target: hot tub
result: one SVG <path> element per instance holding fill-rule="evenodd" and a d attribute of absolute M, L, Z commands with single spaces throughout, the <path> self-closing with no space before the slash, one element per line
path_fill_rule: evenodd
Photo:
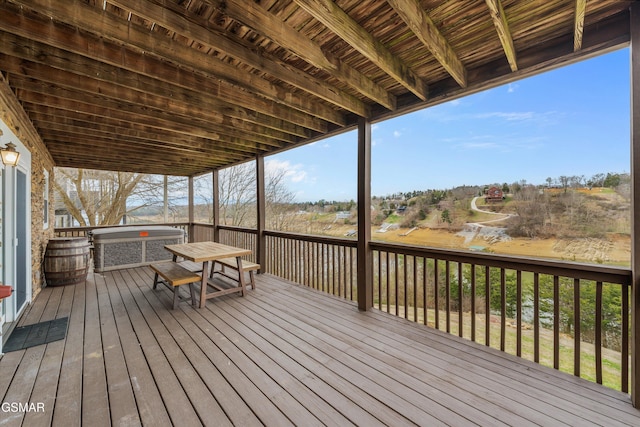
<path fill-rule="evenodd" d="M 94 251 L 94 271 L 99 272 L 141 266 L 159 261 L 172 259 L 172 254 L 164 249 L 164 245 L 184 243 L 184 230 L 168 226 L 125 226 L 97 229 L 92 232 Z"/>

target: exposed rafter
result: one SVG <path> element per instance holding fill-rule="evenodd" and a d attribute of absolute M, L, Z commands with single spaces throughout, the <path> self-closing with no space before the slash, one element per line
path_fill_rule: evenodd
<path fill-rule="evenodd" d="M 512 71 L 517 71 L 518 69 L 516 54 L 512 36 L 509 27 L 505 12 L 502 5 L 501 0 L 485 0 L 489 10 L 504 51 Z"/>
<path fill-rule="evenodd" d="M 343 91 L 333 90 L 327 90 L 326 84 L 319 80 L 286 66 L 263 52 L 258 53 L 208 27 L 205 20 L 197 17 L 193 14 L 182 16 L 168 8 L 167 4 L 173 4 L 164 0 L 160 2 L 165 5 L 161 6 L 146 0 L 110 0 L 111 3 L 170 30 L 183 34 L 198 43 L 211 48 L 223 51 L 230 56 L 265 73 L 275 76 L 287 83 L 322 99 L 361 116 L 369 116 L 368 107 L 361 101 Z"/>
<path fill-rule="evenodd" d="M 395 56 L 378 40 L 373 37 L 367 30 L 363 28 L 331 0 L 295 0 L 296 3 L 333 32 L 348 43 L 355 49 L 395 79 L 410 91 L 423 100 L 427 100 L 427 84 L 399 59 Z"/>
<path fill-rule="evenodd" d="M 587 0 L 576 0 L 575 10 L 574 33 L 574 51 L 579 51 L 582 47 L 583 34 Z"/>
<path fill-rule="evenodd" d="M 459 59 L 456 53 L 445 38 L 442 35 L 434 23 L 416 0 L 387 0 L 387 1 L 415 34 L 430 51 L 455 80 L 463 87 L 467 87 L 467 73 L 466 69 Z"/>

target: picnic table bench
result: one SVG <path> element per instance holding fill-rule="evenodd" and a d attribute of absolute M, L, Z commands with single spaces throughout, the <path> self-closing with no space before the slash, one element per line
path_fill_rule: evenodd
<path fill-rule="evenodd" d="M 179 293 L 179 287 L 188 283 L 191 296 L 192 305 L 196 307 L 196 293 L 194 287 L 194 283 L 201 281 L 201 275 L 186 268 L 174 261 L 150 264 L 150 268 L 155 272 L 153 290 L 157 288 L 158 283 L 161 283 L 173 290 L 174 295 L 173 300 L 173 309 L 176 309 L 180 298 Z"/>
<path fill-rule="evenodd" d="M 237 258 L 230 257 L 228 258 L 222 258 L 214 261 L 211 269 L 210 278 L 212 278 L 214 274 L 219 274 L 234 280 L 238 280 L 240 279 L 227 273 L 225 268 L 229 268 L 236 271 L 240 274 L 249 273 L 249 283 L 253 289 L 256 289 L 254 274 L 254 271 L 260 270 L 260 265 L 246 260 L 241 260 L 241 268 L 238 267 Z M 216 265 L 221 264 L 221 269 L 216 270 Z"/>

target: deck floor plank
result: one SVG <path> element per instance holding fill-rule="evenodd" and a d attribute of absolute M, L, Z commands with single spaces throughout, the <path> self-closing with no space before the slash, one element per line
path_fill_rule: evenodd
<path fill-rule="evenodd" d="M 395 362 L 388 364 L 376 363 L 375 355 L 370 352 L 355 351 L 359 338 L 339 333 L 335 330 L 340 327 L 335 318 L 327 320 L 307 309 L 300 310 L 293 304 L 288 304 L 282 301 L 284 295 L 268 295 L 264 297 L 274 306 L 269 316 L 273 317 L 280 316 L 290 323 L 304 328 L 298 333 L 299 337 L 310 336 L 317 338 L 315 344 L 318 351 L 325 351 L 334 356 L 327 366 L 334 366 L 337 372 L 353 381 L 363 389 L 371 392 L 375 390 L 379 392 L 378 398 L 395 408 L 402 408 L 402 413 L 417 423 L 423 422 L 430 417 L 436 417 L 430 423 L 447 423 L 462 424 L 468 421 L 455 410 L 458 408 L 463 409 L 472 418 L 484 423 L 501 424 L 499 420 L 469 406 L 471 402 L 465 391 L 449 386 L 449 389 L 454 389 L 458 396 L 448 396 L 434 386 L 434 379 L 417 379 L 405 374 L 394 366 Z M 354 377 L 354 372 L 361 373 L 362 378 Z M 520 419 L 518 421 L 525 425 L 528 421 Z M 422 408 L 428 408 L 428 413 L 423 412 Z M 352 305 L 351 310 L 358 310 Z"/>
<path fill-rule="evenodd" d="M 232 423 L 236 425 L 251 426 L 262 425 L 258 419 L 241 397 L 229 384 L 225 378 L 218 370 L 215 365 L 202 350 L 192 336 L 190 336 L 180 320 L 186 318 L 181 310 L 166 310 L 173 305 L 173 295 L 167 292 L 165 287 L 156 290 L 148 289 L 141 293 L 153 308 L 155 312 L 185 354 L 191 364 L 206 385 L 209 391 L 219 404 Z M 135 276 L 139 271 L 131 270 L 127 272 Z M 137 275 L 141 280 L 147 281 L 148 277 Z"/>
<path fill-rule="evenodd" d="M 0 360 L 0 392 L 4 402 L 45 403 L 45 412 L 0 413 L 0 426 L 70 426 L 107 424 L 168 426 L 229 425 L 255 426 L 322 425 L 402 426 L 407 425 L 524 425 L 640 426 L 640 411 L 632 407 L 628 395 L 489 348 L 376 310 L 359 312 L 355 303 L 290 283 L 271 275 L 257 275 L 258 286 L 244 297 L 229 295 L 209 301 L 203 310 L 184 303 L 172 311 L 172 294 L 164 288 L 152 290 L 152 275 L 147 267 L 91 274 L 86 285 L 44 288 L 19 321 L 20 325 L 70 316 L 67 339 L 5 354 Z"/>
<path fill-rule="evenodd" d="M 243 321 L 243 316 L 247 327 L 251 328 L 263 341 L 272 344 L 291 357 L 295 363 L 299 364 L 321 381 L 308 382 L 310 389 L 324 397 L 331 404 L 349 418 L 351 422 L 368 426 L 379 425 L 400 425 L 409 422 L 406 418 L 393 409 L 386 406 L 369 394 L 362 393 L 360 389 L 343 377 L 331 370 L 327 365 L 331 360 L 331 356 L 310 344 L 306 338 L 301 338 L 290 332 L 290 327 L 298 328 L 287 324 L 279 328 L 279 319 L 257 305 L 253 304 L 247 299 L 250 302 L 242 301 L 251 312 L 253 316 L 246 322 L 246 310 L 238 309 L 235 301 L 227 300 L 216 305 L 226 311 L 238 321 Z M 261 322 L 253 320 L 264 315 L 270 322 Z M 304 375 L 300 370 L 298 375 Z"/>
<path fill-rule="evenodd" d="M 107 427 L 111 425 L 106 373 L 104 348 L 102 342 L 102 323 L 99 312 L 97 291 L 95 281 L 91 279 L 86 281 L 85 288 L 85 307 L 86 311 L 95 315 L 85 317 L 83 374 L 82 407 L 82 424 L 87 425 Z"/>
<path fill-rule="evenodd" d="M 176 341 L 172 332 L 165 326 L 160 317 L 149 303 L 138 286 L 136 280 L 130 275 L 130 271 L 122 271 L 123 282 L 129 286 L 129 290 L 154 334 L 187 395 L 201 420 L 206 425 L 216 425 L 225 426 L 231 424 L 219 404 L 215 399 L 181 347 Z M 170 316 L 167 306 L 161 312 L 161 316 Z M 144 292 L 150 292 L 147 287 Z"/>
<path fill-rule="evenodd" d="M 200 420 L 187 395 L 176 375 L 160 344 L 156 339 L 151 325 L 148 325 L 144 316 L 130 292 L 128 287 L 125 283 L 120 271 L 110 273 L 114 278 L 114 283 L 122 296 L 127 313 L 146 359 L 172 421 L 176 425 L 198 425 Z"/>
<path fill-rule="evenodd" d="M 203 318 L 198 310 L 187 309 L 183 307 L 183 311 L 177 311 L 175 315 L 181 321 L 181 325 L 189 332 L 193 339 L 216 367 L 235 391 L 242 396 L 248 405 L 262 423 L 266 425 L 283 426 L 292 424 L 289 420 L 277 407 L 273 401 L 268 398 L 234 362 L 220 349 L 219 344 L 225 338 L 207 322 Z M 171 297 L 167 296 L 164 300 L 167 304 Z"/>
<path fill-rule="evenodd" d="M 158 385 L 154 379 L 151 370 L 134 329 L 113 275 L 107 275 L 104 279 L 115 321 L 125 362 L 127 367 L 127 371 L 135 397 L 135 402 L 139 413 L 139 417 L 143 425 L 158 426 L 171 425 L 169 414 L 161 396 Z"/>
<path fill-rule="evenodd" d="M 18 350 L 18 352 L 24 352 L 24 355 L 3 401 L 4 402 L 23 404 L 29 404 L 33 389 L 45 351 L 45 346 L 39 346 L 31 347 L 24 350 Z M 2 416 L 0 419 L 0 426 L 21 426 L 26 412 L 14 411 L 10 410 L 6 412 L 2 412 Z"/>
<path fill-rule="evenodd" d="M 487 378 L 482 376 L 482 371 L 470 363 L 463 366 L 457 366 L 450 362 L 451 358 L 449 353 L 435 349 L 431 344 L 415 349 L 422 344 L 418 341 L 405 342 L 401 347 L 397 340 L 378 333 L 382 326 L 367 319 L 355 319 L 351 316 L 345 319 L 346 323 L 339 323 L 335 320 L 341 317 L 339 312 L 323 310 L 316 313 L 321 317 L 314 327 L 321 329 L 330 319 L 335 332 L 327 329 L 326 333 L 341 336 L 351 336 L 354 347 L 372 356 L 369 360 L 378 360 L 382 363 L 378 369 L 398 363 L 398 369 L 402 371 L 396 374 L 399 378 L 406 376 L 402 383 L 419 388 L 418 378 L 437 388 L 443 393 L 453 393 L 452 397 L 458 397 L 471 406 L 475 405 L 489 414 L 507 414 L 511 411 L 515 415 L 502 420 L 509 424 L 525 425 L 531 419 L 535 418 L 540 422 L 552 423 L 555 419 L 543 412 L 549 407 L 535 407 L 536 401 L 532 402 L 530 397 L 519 392 L 518 384 L 498 384 L 489 390 L 485 386 Z M 446 379 L 454 377 L 458 369 L 465 369 L 466 375 L 462 378 L 456 378 L 456 383 L 452 384 Z M 369 330 L 362 340 L 358 338 L 363 327 Z M 289 301 L 288 307 L 295 307 L 298 302 L 294 299 Z M 308 312 L 299 313 L 299 317 L 308 316 Z M 276 312 L 282 307 L 275 307 Z M 425 354 L 432 357 L 424 358 Z M 568 422 L 572 417 L 566 417 Z M 355 355 L 354 350 L 349 351 Z"/>
<path fill-rule="evenodd" d="M 108 398 L 110 415 L 113 425 L 125 426 L 141 425 L 140 419 L 127 369 L 126 363 L 115 321 L 111 304 L 103 276 L 95 275 L 95 283 L 98 300 L 98 306 L 104 356 L 105 371 L 108 382 Z"/>
<path fill-rule="evenodd" d="M 81 425 L 83 391 L 82 387 L 83 369 L 83 361 L 85 313 L 85 285 L 78 285 L 69 288 L 73 290 L 73 302 L 69 316 L 69 321 L 56 397 L 53 415 L 53 425 L 61 427 L 77 427 Z M 47 292 L 52 288 L 44 288 L 40 294 Z M 90 316 L 96 314 L 90 313 Z"/>
<path fill-rule="evenodd" d="M 445 356 L 445 360 L 453 371 L 461 369 L 471 375 L 477 367 L 486 370 L 487 380 L 509 387 L 521 384 L 524 380 L 528 383 L 538 383 L 539 388 L 526 388 L 526 392 L 535 392 L 526 403 L 535 409 L 538 404 L 546 401 L 548 410 L 552 413 L 555 404 L 562 401 L 564 411 L 574 412 L 572 416 L 584 417 L 592 422 L 601 422 L 608 424 L 615 422 L 607 413 L 610 404 L 623 411 L 616 411 L 616 418 L 624 424 L 637 420 L 637 411 L 629 405 L 627 395 L 609 389 L 603 390 L 604 396 L 596 390 L 601 387 L 582 379 L 567 375 L 477 344 L 408 322 L 377 312 L 373 311 L 366 316 L 375 318 L 384 324 L 376 325 L 359 324 L 373 332 L 381 329 L 394 331 L 389 347 L 407 348 L 409 351 L 416 350 L 419 355 L 441 348 L 444 355 L 455 352 L 458 356 L 454 359 Z M 297 297 L 290 302 L 294 305 L 303 298 L 308 301 L 310 296 L 304 291 L 295 290 L 286 297 Z M 327 311 L 320 300 L 326 296 L 316 295 L 317 310 Z M 589 402 L 582 393 L 596 397 L 596 402 Z M 352 324 L 357 324 L 360 320 L 347 315 Z M 335 312 L 335 316 L 341 316 L 344 312 Z M 610 394 L 616 398 L 607 399 Z M 536 409 L 543 412 L 545 407 Z M 359 334 L 363 332 L 358 328 Z M 534 374 L 529 374 L 532 369 Z"/>

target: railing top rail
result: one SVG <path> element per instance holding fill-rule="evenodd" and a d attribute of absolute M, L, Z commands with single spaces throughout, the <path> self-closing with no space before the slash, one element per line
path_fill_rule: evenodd
<path fill-rule="evenodd" d="M 177 222 L 175 223 L 158 223 L 138 224 L 110 225 L 85 226 L 65 227 L 58 227 L 54 228 L 54 232 L 58 233 L 59 232 L 82 231 L 88 231 L 96 229 L 109 228 L 117 227 L 138 226 L 146 226 L 144 225 L 153 226 L 186 226 L 191 225 L 187 222 Z"/>
<path fill-rule="evenodd" d="M 218 225 L 218 229 L 222 230 L 226 230 L 238 232 L 248 233 L 253 234 L 257 234 L 257 230 L 256 229 L 237 226 L 225 225 Z"/>
<path fill-rule="evenodd" d="M 297 233 L 274 231 L 266 231 L 263 233 L 267 236 L 285 238 L 295 240 L 336 245 L 355 248 L 357 245 L 357 241 L 350 239 L 346 239 L 337 237 L 327 236 L 312 235 Z"/>
<path fill-rule="evenodd" d="M 413 256 L 432 258 L 450 261 L 531 272 L 584 279 L 631 286 L 631 269 L 613 266 L 605 266 L 592 264 L 537 258 L 524 257 L 512 255 L 505 255 L 491 254 L 427 247 L 420 247 L 402 244 L 372 241 L 370 245 L 372 250 L 384 251 Z"/>

